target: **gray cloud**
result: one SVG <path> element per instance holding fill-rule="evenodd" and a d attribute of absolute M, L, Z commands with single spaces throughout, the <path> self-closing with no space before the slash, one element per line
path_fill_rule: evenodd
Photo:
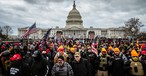
<path fill-rule="evenodd" d="M 55 3 L 57 2 L 58 3 L 66 1 L 64 0 L 23 0 L 26 2 L 32 4 L 47 4 L 52 2 Z"/>
<path fill-rule="evenodd" d="M 19 11 L 25 12 L 28 11 L 27 8 L 21 6 L 17 7 L 19 6 L 13 6 L 13 9 Z"/>
<path fill-rule="evenodd" d="M 36 4 L 34 3 L 38 3 L 38 0 L 23 0 L 29 3 Z"/>

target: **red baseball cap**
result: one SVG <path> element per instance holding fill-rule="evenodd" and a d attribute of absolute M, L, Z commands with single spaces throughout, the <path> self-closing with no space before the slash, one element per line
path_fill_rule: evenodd
<path fill-rule="evenodd" d="M 21 59 L 21 55 L 19 54 L 14 54 L 13 57 L 10 58 L 10 60 L 15 61 L 16 60 L 20 60 Z"/>
<path fill-rule="evenodd" d="M 146 55 L 146 51 L 142 51 L 141 53 L 142 55 Z"/>
<path fill-rule="evenodd" d="M 61 46 L 56 50 L 60 51 L 64 51 L 64 50 L 63 46 Z"/>
<path fill-rule="evenodd" d="M 53 47 L 53 44 L 52 43 L 48 46 Z"/>

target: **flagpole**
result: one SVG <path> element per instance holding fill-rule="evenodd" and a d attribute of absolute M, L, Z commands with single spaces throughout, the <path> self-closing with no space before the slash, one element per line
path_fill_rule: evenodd
<path fill-rule="evenodd" d="M 35 39 L 35 32 L 34 34 L 34 41 Z"/>
<path fill-rule="evenodd" d="M 83 35 L 83 44 L 84 42 L 84 33 Z"/>
<path fill-rule="evenodd" d="M 28 36 L 27 40 L 28 38 L 28 44 L 29 42 L 29 34 Z"/>

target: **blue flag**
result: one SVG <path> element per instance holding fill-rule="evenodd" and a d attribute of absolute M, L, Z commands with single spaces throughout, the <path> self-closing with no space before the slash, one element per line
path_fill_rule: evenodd
<path fill-rule="evenodd" d="M 99 38 L 98 35 L 94 38 L 93 44 L 94 42 L 95 44 L 98 38 Z"/>
<path fill-rule="evenodd" d="M 44 34 L 43 39 L 45 39 L 45 41 L 48 37 L 52 28 L 49 28 L 51 29 L 47 29 L 49 30 Z"/>

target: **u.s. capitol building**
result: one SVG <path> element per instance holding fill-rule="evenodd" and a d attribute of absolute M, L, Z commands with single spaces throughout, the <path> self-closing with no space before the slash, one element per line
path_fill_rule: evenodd
<path fill-rule="evenodd" d="M 67 17 L 66 24 L 65 28 L 59 28 L 59 26 L 57 26 L 54 28 L 52 28 L 52 29 L 49 36 L 51 37 L 55 37 L 60 38 L 63 36 L 67 38 L 88 38 L 93 39 L 96 35 L 97 37 L 97 35 L 101 37 L 114 38 L 125 38 L 125 33 L 123 28 L 122 27 L 116 28 L 95 28 L 91 26 L 89 27 L 91 28 L 86 28 L 83 26 L 83 22 L 82 17 L 80 14 L 80 13 L 76 8 L 76 6 L 75 1 L 74 1 L 72 10 L 69 13 Z M 35 33 L 30 35 L 29 38 L 42 39 L 43 35 L 47 32 L 48 29 L 36 28 L 39 30 Z M 25 28 L 18 28 L 18 32 L 19 36 L 20 36 L 24 35 L 25 31 L 26 33 L 27 27 L 23 27 Z"/>

